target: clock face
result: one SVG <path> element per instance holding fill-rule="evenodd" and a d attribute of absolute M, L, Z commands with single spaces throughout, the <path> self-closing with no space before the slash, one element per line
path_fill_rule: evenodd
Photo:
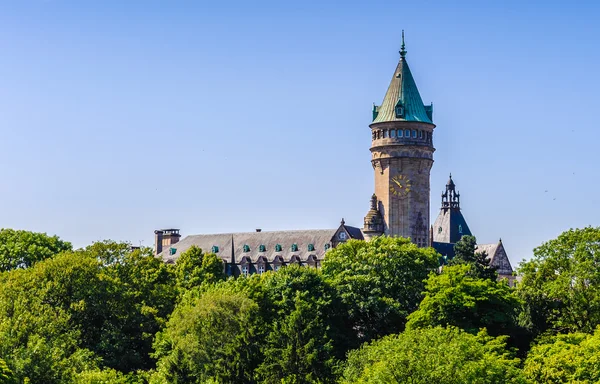
<path fill-rule="evenodd" d="M 406 197 L 410 193 L 412 186 L 411 182 L 406 176 L 402 175 L 397 175 L 392 178 L 390 182 L 390 192 L 394 195 L 400 197 Z"/>

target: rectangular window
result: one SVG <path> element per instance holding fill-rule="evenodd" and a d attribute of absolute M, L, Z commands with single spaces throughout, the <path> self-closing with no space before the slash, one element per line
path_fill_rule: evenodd
<path fill-rule="evenodd" d="M 389 131 L 385 130 L 383 132 L 383 138 L 387 138 L 388 134 L 388 132 Z"/>
<path fill-rule="evenodd" d="M 243 266 L 242 268 L 242 272 L 243 276 L 248 276 L 248 266 Z"/>
<path fill-rule="evenodd" d="M 419 138 L 422 139 L 423 137 L 423 132 L 421 129 L 419 132 Z"/>
<path fill-rule="evenodd" d="M 412 136 L 413 138 L 417 138 L 417 132 L 416 130 L 412 130 Z"/>
<path fill-rule="evenodd" d="M 405 130 L 405 137 L 410 138 L 410 130 Z"/>
<path fill-rule="evenodd" d="M 258 273 L 261 274 L 265 272 L 265 267 L 263 265 L 259 265 L 258 269 Z"/>
<path fill-rule="evenodd" d="M 391 130 L 390 133 L 390 138 L 395 138 L 396 134 L 396 130 Z"/>
<path fill-rule="evenodd" d="M 398 137 L 403 137 L 403 131 L 402 130 L 398 130 Z"/>

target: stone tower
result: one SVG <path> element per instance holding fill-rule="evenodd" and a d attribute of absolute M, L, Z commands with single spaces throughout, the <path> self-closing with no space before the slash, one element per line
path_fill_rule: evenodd
<path fill-rule="evenodd" d="M 377 201 L 377 211 L 383 220 L 380 233 L 372 231 L 374 226 L 367 228 L 367 220 L 372 221 L 376 215 L 370 210 L 365 220 L 364 233 L 370 237 L 380 234 L 395 236 L 410 237 L 415 244 L 422 246 L 429 246 L 430 206 L 430 172 L 433 162 L 433 131 L 435 127 L 432 121 L 433 105 L 424 105 L 407 63 L 403 32 L 399 62 L 394 73 L 382 104 L 373 108 L 373 121 L 370 125 L 372 137 L 371 153 L 375 179 L 375 194 Z"/>

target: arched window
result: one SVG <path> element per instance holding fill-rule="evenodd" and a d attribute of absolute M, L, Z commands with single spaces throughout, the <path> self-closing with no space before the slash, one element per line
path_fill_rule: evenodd
<path fill-rule="evenodd" d="M 383 138 L 387 138 L 388 136 L 388 130 L 383 130 Z"/>
<path fill-rule="evenodd" d="M 398 134 L 396 135 L 400 138 L 403 137 L 403 130 L 398 130 L 397 132 Z"/>
<path fill-rule="evenodd" d="M 458 227 L 458 231 L 460 235 L 461 233 L 462 235 L 463 231 L 462 225 L 459 224 Z"/>

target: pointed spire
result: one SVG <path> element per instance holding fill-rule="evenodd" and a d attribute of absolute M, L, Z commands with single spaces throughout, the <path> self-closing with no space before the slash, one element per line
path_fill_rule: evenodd
<path fill-rule="evenodd" d="M 401 56 L 402 59 L 404 59 L 406 55 L 407 52 L 405 48 L 404 31 L 403 29 L 402 31 L 402 39 L 401 50 L 399 52 Z"/>
<path fill-rule="evenodd" d="M 373 113 L 373 123 L 400 121 L 411 121 L 422 122 L 432 124 L 432 106 L 425 106 L 422 100 L 411 72 L 409 68 L 405 57 L 407 52 L 405 47 L 404 36 L 402 32 L 402 41 L 400 53 L 400 59 L 397 65 L 381 106 L 374 106 Z"/>

